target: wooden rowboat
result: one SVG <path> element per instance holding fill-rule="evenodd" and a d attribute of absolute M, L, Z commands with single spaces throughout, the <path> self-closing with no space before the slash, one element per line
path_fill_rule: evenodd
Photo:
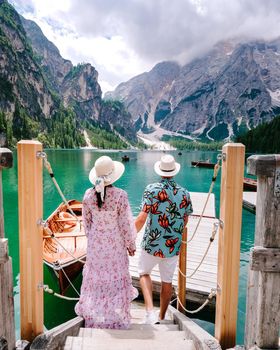
<path fill-rule="evenodd" d="M 126 155 L 125 155 L 123 156 L 122 157 L 122 161 L 125 162 L 129 161 L 130 158 Z"/>
<path fill-rule="evenodd" d="M 69 211 L 65 203 L 62 203 L 49 217 L 46 222 L 46 227 L 43 231 L 43 259 L 45 264 L 52 269 L 55 274 L 58 278 L 59 285 L 61 294 L 64 294 L 69 285 L 69 281 L 67 280 L 73 281 L 81 271 L 84 265 L 82 261 L 85 261 L 86 257 L 87 241 L 82 223 L 82 203 L 76 200 L 71 200 L 68 202 L 69 206 L 77 217 L 73 216 Z"/>
<path fill-rule="evenodd" d="M 243 181 L 243 189 L 246 190 L 257 191 L 257 181 L 253 179 L 249 178 L 244 178 Z"/>
<path fill-rule="evenodd" d="M 192 166 L 197 167 L 212 168 L 216 167 L 215 166 L 215 163 L 211 163 L 208 159 L 208 161 L 192 161 L 191 164 Z"/>

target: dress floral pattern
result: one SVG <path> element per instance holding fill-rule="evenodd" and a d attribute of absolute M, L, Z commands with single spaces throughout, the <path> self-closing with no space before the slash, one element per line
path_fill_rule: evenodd
<path fill-rule="evenodd" d="M 84 265 L 80 299 L 74 308 L 77 314 L 85 319 L 85 327 L 98 328 L 125 329 L 129 328 L 130 324 L 130 303 L 138 295 L 138 291 L 132 285 L 131 279 L 128 268 L 129 262 L 127 248 L 131 250 L 135 250 L 135 245 L 136 231 L 131 210 L 126 192 L 113 186 L 106 188 L 106 197 L 104 202 L 102 208 L 98 208 L 96 201 L 96 194 L 93 188 L 87 190 L 83 200 L 83 221 L 86 234 L 88 238 L 87 255 L 86 265 Z"/>
<path fill-rule="evenodd" d="M 186 215 L 190 215 L 193 211 L 192 204 L 189 193 L 187 190 L 180 186 L 172 179 L 163 178 L 160 182 L 148 185 L 144 191 L 141 210 L 149 214 L 146 227 L 141 246 L 146 252 L 152 255 L 163 258 L 168 258 L 177 255 L 179 255 L 182 237 L 184 220 Z"/>

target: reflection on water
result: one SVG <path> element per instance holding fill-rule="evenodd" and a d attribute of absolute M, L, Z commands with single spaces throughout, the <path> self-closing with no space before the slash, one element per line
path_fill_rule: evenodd
<path fill-rule="evenodd" d="M 123 153 L 118 151 L 112 152 L 87 150 L 47 150 L 48 159 L 52 166 L 56 178 L 67 199 L 76 199 L 81 200 L 86 189 L 91 186 L 87 176 L 97 157 L 105 154 L 109 155 L 112 159 L 121 161 Z M 153 169 L 155 161 L 159 160 L 163 152 L 159 151 L 136 151 L 127 152 L 131 160 L 125 163 L 126 170 L 123 176 L 116 182 L 116 186 L 120 187 L 127 191 L 134 216 L 138 214 L 144 189 L 147 184 L 159 180 Z M 19 294 L 18 276 L 19 272 L 18 231 L 17 190 L 17 174 L 16 153 L 14 167 L 3 171 L 3 182 L 6 237 L 9 239 L 9 250 L 13 260 L 14 283 L 17 336 L 19 336 Z M 181 157 L 176 150 L 171 152 L 181 165 L 181 171 L 176 177 L 176 181 L 190 191 L 208 192 L 214 169 L 192 168 L 190 162 L 202 159 L 208 159 L 212 162 L 216 162 L 218 152 L 204 152 L 198 151 L 192 152 L 182 151 Z M 238 320 L 238 332 L 237 341 L 240 345 L 243 341 L 245 304 L 249 251 L 253 244 L 254 234 L 255 216 L 243 209 L 240 266 L 239 291 Z M 48 329 L 74 316 L 73 308 L 75 303 L 58 299 L 50 295 L 45 295 L 45 325 Z M 44 218 L 48 217 L 53 210 L 58 206 L 61 200 L 47 172 L 44 170 Z M 44 268 L 44 282 L 57 292 L 58 289 L 55 278 L 45 266 Z M 195 320 L 213 334 L 214 328 L 211 318 L 207 317 L 207 311 L 201 315 L 208 321 Z M 219 216 L 220 190 L 220 173 L 213 190 L 216 200 L 216 211 Z M 80 286 L 81 276 L 75 281 L 75 285 Z M 74 292 L 69 291 L 69 295 L 76 296 Z"/>

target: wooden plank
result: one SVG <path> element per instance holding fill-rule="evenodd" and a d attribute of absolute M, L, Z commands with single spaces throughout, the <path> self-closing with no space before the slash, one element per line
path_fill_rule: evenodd
<path fill-rule="evenodd" d="M 0 318 L 0 338 L 3 338 L 2 349 L 6 348 L 8 350 L 14 349 L 15 345 L 15 334 L 14 311 L 13 286 L 12 260 L 8 256 L 8 240 L 4 238 L 4 216 L 3 203 L 2 180 L 2 168 L 9 168 L 12 166 L 13 162 L 12 152 L 7 149 L 0 148 L 0 303 L 1 307 Z M 4 338 L 8 344 L 5 346 Z"/>
<path fill-rule="evenodd" d="M 20 141 L 18 144 L 18 180 L 19 204 L 20 266 L 20 305 L 21 327 L 21 338 L 31 341 L 39 334 L 43 332 L 43 288 L 39 286 L 43 286 L 43 254 L 42 249 L 43 245 L 42 232 L 42 227 L 37 223 L 43 216 L 42 195 L 42 159 L 37 157 L 37 152 L 42 152 L 42 144 L 36 141 Z"/>
<path fill-rule="evenodd" d="M 8 241 L 7 239 L 1 238 L 0 241 L 0 264 L 3 264 L 7 262 L 9 258 L 8 255 Z"/>
<path fill-rule="evenodd" d="M 256 212 L 256 203 L 257 193 L 255 192 L 243 192 L 243 207 L 248 210 L 254 213 Z"/>
<path fill-rule="evenodd" d="M 234 347 L 236 335 L 237 310 L 238 300 L 238 287 L 240 252 L 241 223 L 242 215 L 243 176 L 244 172 L 245 147 L 241 144 L 235 143 L 223 145 L 223 154 L 225 158 L 222 165 L 221 194 L 220 207 L 220 218 L 223 222 L 223 226 L 220 230 L 219 237 L 218 264 L 218 291 L 216 301 L 216 311 L 215 336 L 221 344 L 222 348 L 227 348 Z"/>
<path fill-rule="evenodd" d="M 203 207 L 206 201 L 207 196 L 208 194 L 207 193 L 199 192 L 190 192 L 190 196 L 192 201 L 193 207 L 193 215 L 199 215 L 202 213 Z M 208 216 L 214 218 L 216 217 L 215 208 L 215 198 L 214 193 L 210 194 L 209 200 L 205 209 L 204 216 Z M 210 187 L 210 182 L 209 185 Z"/>
<path fill-rule="evenodd" d="M 33 350 L 50 350 L 63 349 L 67 336 L 77 336 L 81 327 L 84 325 L 84 321 L 82 317 L 77 317 L 70 320 L 48 331 L 37 336 L 32 343 L 30 349 Z"/>
<path fill-rule="evenodd" d="M 254 156 L 250 156 L 247 160 L 247 170 L 248 174 L 259 176 L 273 177 L 275 173 L 276 162 L 275 155 L 252 155 Z"/>
<path fill-rule="evenodd" d="M 278 248 L 266 248 L 255 246 L 255 247 L 251 249 L 250 268 L 251 270 L 267 272 L 280 272 L 280 249 Z"/>
<path fill-rule="evenodd" d="M 4 337 L 7 341 L 8 345 L 7 349 L 10 350 L 14 349 L 15 345 L 15 335 L 14 312 L 13 284 L 12 265 L 12 261 L 10 257 L 4 264 L 0 264 L 0 303 L 1 307 L 0 318 L 0 337 Z"/>
<path fill-rule="evenodd" d="M 194 341 L 195 349 L 206 350 L 221 350 L 221 346 L 217 340 L 207 332 L 200 327 L 194 322 L 189 318 L 184 315 L 171 306 L 169 306 L 168 311 L 169 314 L 174 321 L 176 323 L 179 325 L 180 329 L 184 331 L 188 339 Z"/>
<path fill-rule="evenodd" d="M 256 345 L 260 348 L 278 348 L 278 343 L 280 320 L 280 302 L 279 298 L 280 282 L 280 276 L 279 272 L 269 272 L 250 270 L 248 278 L 246 318 L 245 333 L 245 346 L 249 348 Z M 253 174 L 258 175 L 257 207 L 256 214 L 255 239 L 255 246 L 262 247 L 261 249 L 280 249 L 280 197 L 275 196 L 275 182 L 277 173 L 276 170 L 279 165 L 279 155 L 270 155 L 268 156 L 256 156 L 248 158 L 248 170 Z M 266 261 L 262 263 L 264 266 L 273 264 L 273 262 Z"/>

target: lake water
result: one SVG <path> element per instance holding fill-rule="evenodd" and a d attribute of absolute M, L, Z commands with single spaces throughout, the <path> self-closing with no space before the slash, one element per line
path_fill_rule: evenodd
<path fill-rule="evenodd" d="M 120 160 L 123 153 L 86 150 L 47 150 L 46 152 L 53 169 L 56 178 L 67 199 L 77 199 L 81 200 L 85 191 L 90 185 L 88 178 L 88 174 L 96 159 L 105 153 L 115 160 Z M 14 286 L 17 338 L 19 338 L 19 257 L 18 230 L 17 189 L 17 168 L 16 155 L 14 152 L 14 168 L 3 171 L 4 212 L 5 218 L 5 235 L 9 240 L 9 252 L 13 259 Z M 160 159 L 162 152 L 150 151 L 140 151 L 136 152 L 127 152 L 131 160 L 125 164 L 126 170 L 121 179 L 115 185 L 127 191 L 134 216 L 138 214 L 143 190 L 148 183 L 155 182 L 158 178 L 153 169 L 154 162 Z M 172 152 L 176 159 L 181 165 L 181 171 L 176 177 L 176 181 L 190 191 L 201 192 L 208 192 L 214 169 L 193 168 L 190 166 L 191 162 L 200 159 L 208 159 L 215 163 L 217 158 L 217 152 L 183 151 L 180 157 L 177 151 Z M 253 246 L 254 236 L 255 215 L 243 209 L 241 247 L 240 266 L 239 289 L 238 319 L 237 330 L 237 343 L 242 345 L 244 336 L 245 306 L 249 250 Z M 45 327 L 49 329 L 75 316 L 73 310 L 75 302 L 65 301 L 45 294 Z M 60 204 L 61 200 L 46 170 L 44 170 L 44 218 L 48 217 L 51 212 Z M 44 282 L 57 291 L 58 287 L 54 278 L 47 268 L 44 268 Z M 220 173 L 213 191 L 215 195 L 217 216 L 219 215 L 220 187 Z M 214 326 L 211 322 L 195 320 L 213 335 Z M 81 276 L 74 282 L 78 287 L 81 281 Z M 77 296 L 70 291 L 67 295 Z"/>

